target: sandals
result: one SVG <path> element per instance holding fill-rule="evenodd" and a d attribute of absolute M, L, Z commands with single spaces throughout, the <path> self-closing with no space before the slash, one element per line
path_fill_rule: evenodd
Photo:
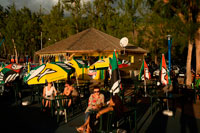
<path fill-rule="evenodd" d="M 81 132 L 80 133 L 84 131 L 84 128 L 82 127 L 78 127 L 76 128 L 77 132 Z"/>

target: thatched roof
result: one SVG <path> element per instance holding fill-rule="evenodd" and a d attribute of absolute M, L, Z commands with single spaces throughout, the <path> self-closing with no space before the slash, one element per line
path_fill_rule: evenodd
<path fill-rule="evenodd" d="M 40 50 L 35 53 L 38 55 L 44 55 L 42 56 L 49 55 L 57 55 L 67 53 L 84 52 L 82 53 L 99 52 L 110 52 L 114 50 L 115 49 L 118 51 L 123 50 L 119 43 L 120 41 L 120 39 L 119 39 L 107 34 L 93 28 L 90 28 L 81 32 L 71 36 L 54 44 Z M 138 53 L 147 53 L 147 51 L 141 48 L 128 44 L 127 48 L 126 46 L 126 51 L 130 51 Z"/>

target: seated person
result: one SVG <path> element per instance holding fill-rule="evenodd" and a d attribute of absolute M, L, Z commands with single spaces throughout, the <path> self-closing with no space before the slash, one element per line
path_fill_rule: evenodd
<path fill-rule="evenodd" d="M 48 85 L 44 87 L 43 90 L 43 97 L 47 97 L 56 96 L 57 95 L 57 91 L 53 85 L 53 83 L 52 82 L 48 82 L 47 84 Z M 44 103 L 44 98 L 42 102 L 42 103 L 45 107 L 49 106 L 50 108 L 51 104 L 50 101 L 46 100 L 46 103 Z"/>
<path fill-rule="evenodd" d="M 73 85 L 76 84 L 76 77 L 74 76 L 72 76 L 70 81 L 71 81 Z"/>
<path fill-rule="evenodd" d="M 98 113 L 96 115 L 96 119 L 98 119 L 102 114 L 112 111 L 116 112 L 115 113 L 114 119 L 115 117 L 117 121 L 119 119 L 123 116 L 124 112 L 127 112 L 128 110 L 123 104 L 122 100 L 120 98 L 116 93 L 115 95 L 111 97 L 109 101 L 109 105 L 106 107 L 98 111 Z M 86 130 L 87 133 L 90 133 L 91 129 L 91 124 L 90 117 L 89 115 L 85 123 L 75 130 L 79 131 L 77 132 L 81 132 L 85 130 Z"/>
<path fill-rule="evenodd" d="M 63 92 L 63 96 L 64 95 L 71 97 L 70 99 L 66 99 L 65 102 L 68 102 L 68 107 L 71 106 L 72 100 L 72 98 L 71 100 L 72 97 L 74 102 L 78 96 L 78 91 L 73 87 L 71 82 L 70 81 L 66 81 L 65 83 L 65 87 Z"/>
<path fill-rule="evenodd" d="M 104 95 L 100 93 L 100 89 L 99 86 L 94 86 L 93 89 L 93 94 L 90 95 L 88 102 L 88 106 L 85 112 L 86 116 L 85 117 L 85 121 L 86 121 L 88 116 L 89 116 L 92 111 L 98 111 L 104 104 L 104 99 L 105 101 Z"/>

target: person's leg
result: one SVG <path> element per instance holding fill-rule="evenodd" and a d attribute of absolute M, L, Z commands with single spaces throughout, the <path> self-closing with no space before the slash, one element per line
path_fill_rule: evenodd
<path fill-rule="evenodd" d="M 86 112 L 85 115 L 85 122 L 86 122 L 91 113 L 92 112 Z"/>
<path fill-rule="evenodd" d="M 46 107 L 47 105 L 46 104 L 47 100 L 46 102 L 43 98 L 42 101 L 42 111 L 46 112 L 44 111 L 46 111 Z"/>
<path fill-rule="evenodd" d="M 48 100 L 46 100 L 45 107 L 45 109 L 48 105 Z"/>
<path fill-rule="evenodd" d="M 89 124 L 88 124 L 86 129 L 86 133 L 90 133 L 91 129 Z"/>
<path fill-rule="evenodd" d="M 72 100 L 70 98 L 68 102 L 68 107 L 72 106 L 71 105 Z"/>
<path fill-rule="evenodd" d="M 42 106 L 45 106 L 44 101 L 44 99 L 42 99 Z"/>
<path fill-rule="evenodd" d="M 48 102 L 49 108 L 51 108 L 51 101 Z"/>
<path fill-rule="evenodd" d="M 68 107 L 69 99 L 66 99 L 65 101 L 65 105 L 64 106 Z"/>
<path fill-rule="evenodd" d="M 85 123 L 78 128 L 77 127 L 77 131 L 83 131 L 86 127 L 88 130 L 88 126 L 90 121 L 90 116 L 88 116 L 88 118 Z"/>

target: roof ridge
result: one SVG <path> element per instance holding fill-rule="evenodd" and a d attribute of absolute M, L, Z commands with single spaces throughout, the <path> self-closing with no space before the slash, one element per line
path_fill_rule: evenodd
<path fill-rule="evenodd" d="M 112 45 L 113 46 L 117 48 L 119 48 L 114 44 L 113 43 L 113 42 L 106 38 L 106 39 L 105 38 L 102 34 L 98 33 L 100 32 L 103 33 L 103 32 L 99 30 L 95 29 L 94 31 L 102 37 L 103 37 L 104 40 L 106 40 Z M 104 34 L 109 35 L 105 33 L 104 33 Z M 97 32 L 97 31 L 98 31 L 98 32 Z"/>
<path fill-rule="evenodd" d="M 92 29 L 90 28 L 85 30 L 84 30 L 76 34 L 73 35 L 75 35 L 80 34 L 78 35 L 82 34 L 82 37 L 77 39 L 73 41 L 75 42 L 71 44 L 68 48 L 71 49 L 73 45 L 74 46 L 81 38 L 83 38 L 83 36 L 87 35 L 87 33 Z M 70 47 L 71 48 L 69 48 L 69 47 Z"/>

